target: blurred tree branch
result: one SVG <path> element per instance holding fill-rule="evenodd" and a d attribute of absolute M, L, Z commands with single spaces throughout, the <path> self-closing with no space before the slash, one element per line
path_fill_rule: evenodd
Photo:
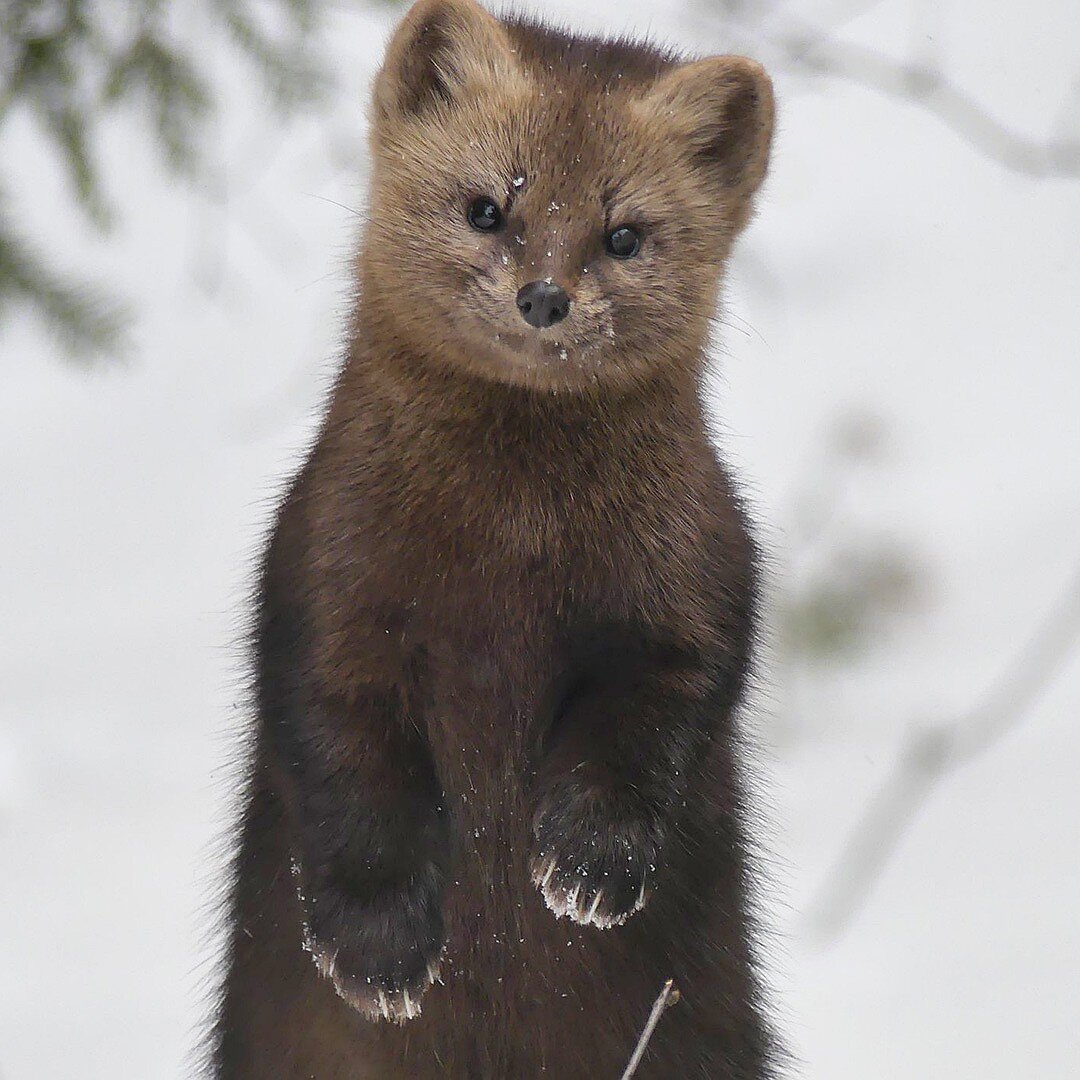
<path fill-rule="evenodd" d="M 864 902 L 917 815 L 932 793 L 951 773 L 975 760 L 1012 731 L 1070 656 L 1080 636 L 1080 570 L 1060 599 L 978 703 L 963 714 L 913 731 L 896 762 L 860 817 L 814 902 L 809 905 L 808 925 L 819 940 L 830 941 L 841 935 Z"/>
<path fill-rule="evenodd" d="M 744 0 L 718 0 L 725 28 L 746 39 L 744 47 L 758 54 L 770 67 L 808 76 L 842 78 L 919 106 L 939 119 L 977 152 L 1009 169 L 1028 176 L 1080 178 L 1080 130 L 1063 131 L 1044 141 L 1013 131 L 968 92 L 947 77 L 946 65 L 936 49 L 929 48 L 928 35 L 921 32 L 916 36 L 922 46 L 908 60 L 899 60 L 863 46 L 838 40 L 837 33 L 846 23 L 875 5 L 878 0 L 841 0 L 819 25 L 810 25 L 790 12 L 787 3 Z M 927 9 L 917 10 L 921 5 L 911 4 L 914 24 L 927 15 Z"/>
<path fill-rule="evenodd" d="M 1041 142 L 1012 131 L 965 91 L 948 80 L 943 70 L 932 61 L 899 62 L 873 50 L 847 43 L 825 40 L 815 41 L 795 35 L 775 37 L 773 41 L 791 65 L 807 72 L 845 78 L 894 97 L 905 99 L 920 105 L 942 121 L 958 136 L 980 153 L 1013 171 L 1037 177 L 1054 176 L 1080 178 L 1080 138 L 1054 138 Z"/>
<path fill-rule="evenodd" d="M 947 75 L 947 64 L 926 20 L 942 12 L 927 0 L 905 0 L 911 14 L 913 44 L 905 61 L 838 38 L 840 28 L 881 0 L 837 0 L 815 26 L 793 15 L 783 0 L 712 0 L 727 35 L 740 48 L 759 56 L 770 68 L 804 76 L 842 78 L 915 105 L 931 114 L 980 155 L 1016 173 L 1035 178 L 1080 178 L 1080 74 L 1050 127 L 1054 133 L 1044 141 L 1013 130 Z M 942 719 L 912 732 L 893 766 L 859 818 L 807 914 L 808 929 L 822 941 L 834 940 L 850 925 L 923 805 L 944 779 L 994 745 L 1024 719 L 1032 703 L 1070 657 L 1080 639 L 1080 573 L 1073 584 L 981 700 L 960 716 Z M 835 469 L 800 498 L 809 508 L 809 534 L 795 537 L 796 553 L 835 554 L 833 562 L 818 562 L 806 581 L 787 587 L 786 605 L 780 613 L 790 655 L 803 660 L 836 663 L 849 645 L 865 646 L 872 637 L 875 591 L 866 588 L 880 576 L 864 542 L 852 551 L 838 549 L 835 537 L 822 542 L 821 532 L 833 522 L 837 500 L 837 474 Z M 911 563 L 902 558 L 882 566 L 903 572 L 887 574 L 884 580 L 904 584 Z"/>
<path fill-rule="evenodd" d="M 115 207 L 105 188 L 95 152 L 96 133 L 104 115 L 127 107 L 143 117 L 167 170 L 192 179 L 200 176 L 199 138 L 215 106 L 215 85 L 202 60 L 209 44 L 223 39 L 249 64 L 279 110 L 288 111 L 315 98 L 324 81 L 311 49 L 320 0 L 202 0 L 184 7 L 161 0 L 132 0 L 122 5 L 103 0 L 7 0 L 0 8 L 0 135 L 12 116 L 24 111 L 32 117 L 65 171 L 75 203 L 95 227 L 105 231 L 115 219 Z M 15 304 L 28 304 L 53 328 L 72 355 L 85 356 L 117 349 L 126 317 L 122 307 L 104 291 L 79 278 L 64 276 L 15 221 L 0 181 L 0 319 Z M 180 11 L 186 24 L 200 31 L 179 32 Z"/>

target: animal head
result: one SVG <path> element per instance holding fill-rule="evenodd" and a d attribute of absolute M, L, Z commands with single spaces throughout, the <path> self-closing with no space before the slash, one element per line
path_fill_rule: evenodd
<path fill-rule="evenodd" d="M 659 368 L 695 363 L 707 335 L 723 268 L 733 241 L 747 221 L 767 164 L 773 123 L 772 85 L 760 65 L 733 55 L 685 62 L 653 48 L 627 42 L 575 37 L 522 22 L 500 21 L 472 0 L 419 0 L 396 30 L 375 85 L 372 119 L 373 183 L 363 262 L 364 305 L 405 351 L 488 378 L 542 389 L 574 389 L 643 379 Z"/>

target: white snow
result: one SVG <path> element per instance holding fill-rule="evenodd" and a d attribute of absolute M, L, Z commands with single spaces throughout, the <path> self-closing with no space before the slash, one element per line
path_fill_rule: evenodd
<path fill-rule="evenodd" d="M 931 796 L 844 937 L 825 946 L 807 932 L 805 917 L 849 830 L 913 723 L 951 716 L 976 700 L 1071 580 L 1080 552 L 1080 181 L 1021 176 L 988 159 L 922 108 L 836 78 L 810 83 L 779 75 L 780 137 L 761 213 L 741 245 L 728 290 L 713 401 L 725 444 L 752 494 L 774 557 L 774 588 L 795 572 L 791 491 L 811 484 L 836 417 L 854 411 L 879 417 L 889 437 L 878 462 L 860 466 L 843 489 L 838 529 L 892 537 L 917 553 L 927 581 L 923 604 L 892 619 L 887 636 L 861 657 L 795 675 L 775 657 L 753 713 L 766 836 L 768 960 L 783 1032 L 808 1079 L 1072 1078 L 1080 1058 L 1080 847 L 1077 843 L 1080 661 L 1073 659 L 1010 734 Z M 68 210 L 64 181 L 21 123 L 0 146 L 19 212 L 73 268 L 119 282 L 141 312 L 128 364 L 87 373 L 65 363 L 30 318 L 12 320 L 0 336 L 0 761 L 0 1074 L 7 1080 L 152 1080 L 189 1074 L 209 959 L 207 906 L 218 878 L 243 690 L 239 639 L 251 562 L 282 479 L 298 460 L 338 353 L 354 217 L 328 200 L 362 209 L 362 100 L 394 13 L 380 5 L 363 14 L 336 10 L 325 40 L 344 83 L 325 115 L 283 125 L 267 118 L 242 73 L 228 69 L 215 158 L 228 196 L 217 205 L 163 180 L 125 118 L 110 126 L 103 154 L 124 215 L 121 233 L 101 247 Z M 1074 5 L 950 2 L 940 5 L 873 4 L 844 27 L 843 38 L 895 56 L 930 36 L 952 79 L 1013 131 L 1046 138 L 1080 68 Z M 705 53 L 745 45 L 723 30 L 716 5 L 559 1 L 535 6 L 580 27 L 642 30 Z M 825 6 L 791 5 L 808 22 Z"/>

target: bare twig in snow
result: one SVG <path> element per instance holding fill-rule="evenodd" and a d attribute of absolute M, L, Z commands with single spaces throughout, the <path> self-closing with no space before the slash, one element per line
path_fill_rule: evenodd
<path fill-rule="evenodd" d="M 1013 729 L 1070 655 L 1080 636 L 1080 572 L 1059 601 L 975 707 L 953 720 L 939 723 L 915 732 L 857 823 L 811 909 L 807 921 L 818 940 L 836 940 L 858 912 L 915 817 L 935 787 L 953 771 L 979 757 Z"/>
<path fill-rule="evenodd" d="M 669 979 L 664 985 L 653 1006 L 648 1019 L 625 1071 L 622 1075 L 621 1080 L 631 1080 L 642 1060 L 649 1042 L 664 1011 L 679 1000 L 680 992 L 674 985 L 673 980 Z"/>

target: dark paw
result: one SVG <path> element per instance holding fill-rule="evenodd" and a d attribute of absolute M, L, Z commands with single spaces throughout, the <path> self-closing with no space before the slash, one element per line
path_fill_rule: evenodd
<path fill-rule="evenodd" d="M 441 875 L 433 864 L 402 883 L 387 883 L 362 898 L 337 886 L 314 889 L 301 899 L 308 917 L 304 927 L 304 948 L 311 953 L 320 973 L 330 981 L 340 998 L 369 1019 L 403 1023 L 420 1015 L 422 995 L 438 980 L 444 937 L 441 904 Z"/>
<path fill-rule="evenodd" d="M 537 815 L 534 830 L 537 843 L 530 865 L 532 877 L 548 908 L 559 918 L 566 916 L 576 923 L 606 929 L 620 925 L 645 906 L 656 873 L 660 839 L 658 825 L 639 815 L 624 816 L 620 808 L 597 794 L 562 800 L 552 797 Z"/>

